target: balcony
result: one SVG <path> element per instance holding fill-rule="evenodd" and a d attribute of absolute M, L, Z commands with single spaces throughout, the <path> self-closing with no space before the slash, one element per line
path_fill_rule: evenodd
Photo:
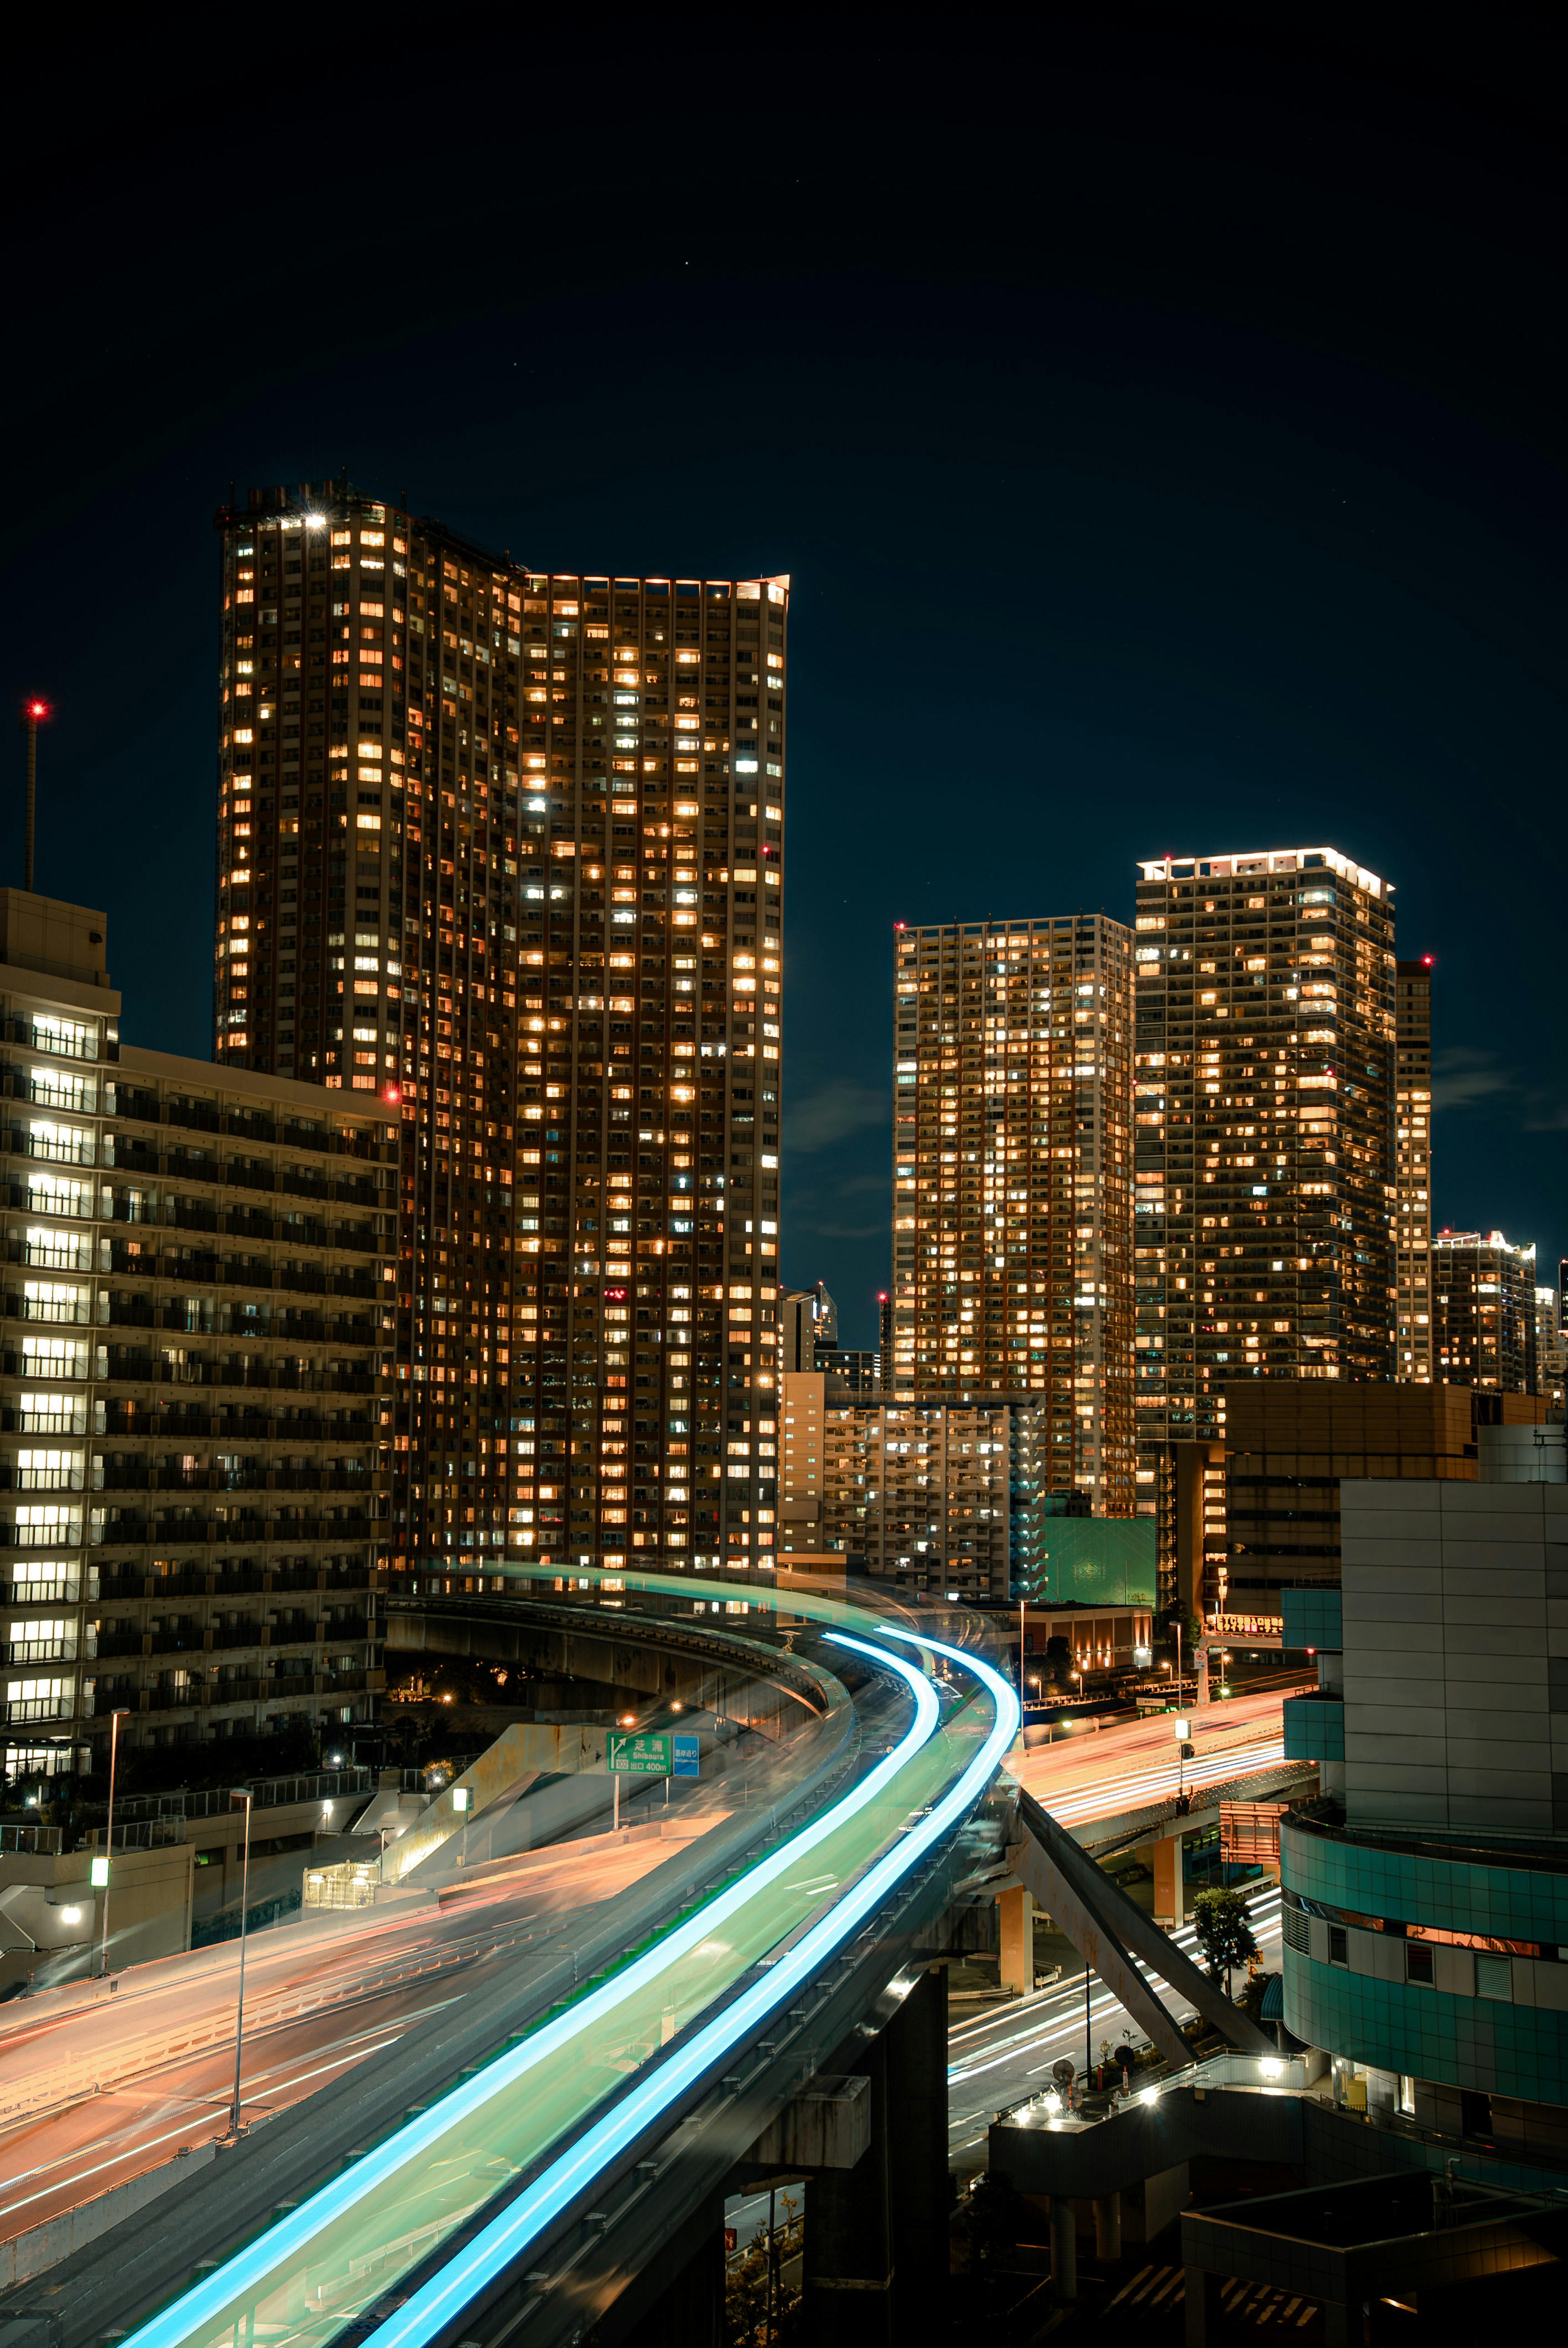
<path fill-rule="evenodd" d="M 56 1437 L 85 1436 L 87 1431 L 87 1415 L 86 1402 L 62 1396 L 59 1408 L 45 1410 L 22 1410 L 0 1406 L 0 1429 L 6 1433 L 39 1434 Z"/>
<path fill-rule="evenodd" d="M 0 1490 L 30 1491 L 81 1491 L 87 1488 L 87 1472 L 85 1468 L 19 1468 L 0 1466 Z"/>
<path fill-rule="evenodd" d="M 96 1027 L 89 1029 L 84 1023 L 64 1022 L 50 1025 L 18 1021 L 8 1025 L 9 1040 L 24 1042 L 31 1049 L 57 1056 L 87 1061 L 97 1061 L 100 1056 Z"/>
<path fill-rule="evenodd" d="M 67 1233 L 50 1233 L 38 1241 L 13 1238 L 9 1244 L 9 1262 L 40 1269 L 89 1273 L 95 1267 L 95 1252 L 93 1241 Z"/>
<path fill-rule="evenodd" d="M 59 1165 L 94 1166 L 100 1162 L 97 1137 L 92 1133 L 41 1135 L 15 1125 L 8 1129 L 9 1148 L 15 1154 Z M 112 1137 L 104 1137 L 102 1163 L 113 1163 Z"/>
<path fill-rule="evenodd" d="M 77 1653 L 75 1637 L 14 1640 L 8 1643 L 8 1663 L 13 1666 L 47 1663 L 75 1662 Z"/>
<path fill-rule="evenodd" d="M 9 1184 L 13 1206 L 58 1218 L 96 1220 L 100 1210 L 97 1184 L 72 1185 L 69 1189 L 42 1183 L 30 1178 L 26 1182 L 14 1180 Z"/>
<path fill-rule="evenodd" d="M 37 1297 L 9 1292 L 5 1298 L 6 1317 L 25 1319 L 30 1322 L 86 1325 L 93 1320 L 93 1309 L 90 1300 L 85 1298 L 57 1299 Z"/>
<path fill-rule="evenodd" d="M 68 1577 L 46 1581 L 11 1579 L 0 1577 L 0 1591 L 5 1593 L 4 1602 L 13 1607 L 25 1604 L 77 1604 L 84 1596 L 84 1586 L 79 1577 Z M 85 1592 L 89 1602 L 96 1601 L 97 1594 L 97 1577 L 89 1577 Z"/>

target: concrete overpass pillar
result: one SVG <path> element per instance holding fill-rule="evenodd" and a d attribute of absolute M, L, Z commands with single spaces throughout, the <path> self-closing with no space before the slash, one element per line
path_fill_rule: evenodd
<path fill-rule="evenodd" d="M 803 2335 L 815 2348 L 893 2348 L 893 2266 L 888 2174 L 887 2044 L 886 2033 L 874 2041 L 856 2066 L 871 2079 L 870 2144 L 853 2168 L 814 2170 L 807 2191 L 803 2262 Z M 945 2127 L 946 2094 L 940 2106 Z"/>
<path fill-rule="evenodd" d="M 1031 1893 L 1020 1885 L 997 1893 L 999 1930 L 999 1986 L 1020 1994 L 1029 1994 L 1034 1988 L 1033 1945 L 1033 1923 L 1034 1905 Z"/>
<path fill-rule="evenodd" d="M 1153 1916 L 1156 1922 L 1179 1926 L 1184 1921 L 1183 1839 L 1178 1834 L 1160 1838 L 1150 1846 L 1153 1876 Z"/>
<path fill-rule="evenodd" d="M 1095 2232 L 1095 2251 L 1097 2259 L 1108 2261 L 1119 2260 L 1122 2254 L 1122 2215 L 1120 2191 L 1113 2191 L 1095 2199 L 1092 2205 Z"/>
<path fill-rule="evenodd" d="M 946 2340 L 949 2209 L 948 2157 L 948 1982 L 946 1969 L 938 1965 L 923 1972 L 885 2033 L 887 2065 L 887 2168 L 893 2280 L 893 2334 L 900 2348 L 922 2348 Z"/>

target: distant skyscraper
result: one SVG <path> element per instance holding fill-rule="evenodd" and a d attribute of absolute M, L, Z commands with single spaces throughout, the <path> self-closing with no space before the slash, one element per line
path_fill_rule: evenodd
<path fill-rule="evenodd" d="M 821 1282 L 806 1290 L 782 1289 L 779 1295 L 781 1368 L 790 1371 L 810 1372 L 820 1351 L 836 1345 L 837 1331 L 836 1307 Z"/>
<path fill-rule="evenodd" d="M 1431 1003 L 1432 956 L 1396 963 L 1395 1183 L 1396 1192 L 1397 1375 L 1402 1380 L 1429 1383 L 1432 1375 L 1430 1287 Z"/>
<path fill-rule="evenodd" d="M 1442 1232 L 1434 1235 L 1432 1245 L 1434 1303 L 1433 1344 L 1435 1376 L 1450 1384 L 1527 1394 L 1537 1390 L 1535 1248 L 1512 1246 L 1501 1232 Z"/>
<path fill-rule="evenodd" d="M 897 1030 L 892 1343 L 883 1363 L 884 1392 L 897 1402 L 999 1391 L 1047 1395 L 1035 1457 L 1046 1491 L 1086 1494 L 1096 1514 L 1129 1516 L 1134 1509 L 1132 1360 L 1130 1067 L 1132 939 L 1124 925 L 1099 914 L 900 930 L 896 942 Z"/>
<path fill-rule="evenodd" d="M 1568 1341 L 1561 1323 L 1559 1290 L 1540 1285 L 1535 1290 L 1536 1315 L 1536 1393 L 1560 1408 L 1563 1406 L 1565 1387 L 1568 1384 Z"/>
<path fill-rule="evenodd" d="M 663 1550 L 675 1560 L 772 1555 L 774 1519 L 784 696 L 787 582 L 544 575 L 339 482 L 259 491 L 217 518 L 222 543 L 216 1047 L 226 1068 L 275 1071 L 401 1107 L 393 1569 L 478 1575 L 507 1556 L 565 1563 Z"/>
<path fill-rule="evenodd" d="M 1220 1434 L 1225 1385 L 1266 1375 L 1388 1380 L 1395 1374 L 1393 1256 L 1395 975 L 1390 889 L 1377 876 L 1329 848 L 1148 860 L 1137 886 L 1136 1225 L 1140 1473 L 1153 1491 L 1158 1443 Z"/>

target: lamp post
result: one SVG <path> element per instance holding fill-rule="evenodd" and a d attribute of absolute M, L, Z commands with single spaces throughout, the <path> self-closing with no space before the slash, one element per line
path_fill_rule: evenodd
<path fill-rule="evenodd" d="M 231 2116 L 231 2136 L 237 2137 L 241 2124 L 244 1983 L 248 1915 L 248 1885 L 249 1850 L 253 1796 L 251 1789 L 236 1787 L 231 1793 L 231 1802 L 242 1799 L 245 1805 L 239 1974 L 238 1989 L 234 2087 Z"/>
<path fill-rule="evenodd" d="M 111 1712 L 111 1747 L 108 1817 L 104 1854 L 100 1862 L 95 1862 L 92 1871 L 95 1884 L 98 1884 L 100 1863 L 102 1900 L 101 1941 L 98 1977 L 103 1978 L 107 1972 L 107 1954 L 108 1932 L 109 1883 L 112 1849 L 113 1815 L 118 1725 L 128 1714 L 128 1707 L 122 1707 Z"/>
<path fill-rule="evenodd" d="M 29 894 L 34 891 L 37 726 L 50 715 L 48 705 L 40 697 L 31 696 L 24 703 L 23 711 L 26 745 L 26 825 L 25 839 L 25 888 Z"/>
<path fill-rule="evenodd" d="M 1173 1725 L 1178 1746 L 1178 1807 L 1179 1811 L 1184 1800 L 1184 1774 L 1185 1743 L 1189 1734 L 1190 1723 L 1185 1717 L 1176 1716 Z"/>

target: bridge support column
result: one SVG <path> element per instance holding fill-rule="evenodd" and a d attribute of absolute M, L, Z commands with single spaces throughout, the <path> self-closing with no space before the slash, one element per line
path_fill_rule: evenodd
<path fill-rule="evenodd" d="M 945 2339 L 948 2267 L 949 2200 L 947 2123 L 948 2004 L 946 1968 L 937 1965 L 923 1973 L 884 2033 L 887 2065 L 887 2167 L 893 2277 L 893 2333 L 899 2348 L 921 2348 Z"/>
<path fill-rule="evenodd" d="M 1095 2199 L 1093 2205 L 1096 2258 L 1107 2261 L 1120 2260 L 1122 2253 L 1122 2215 L 1120 2192 L 1113 2191 Z"/>
<path fill-rule="evenodd" d="M 1171 1835 L 1155 1841 L 1149 1847 L 1153 1876 L 1153 1915 L 1156 1922 L 1179 1926 L 1184 1922 L 1184 1844 L 1180 1835 Z"/>
<path fill-rule="evenodd" d="M 999 1930 L 999 1986 L 1021 1995 L 1031 1993 L 1034 1985 L 1033 1946 L 1033 1899 L 1027 1887 L 1016 1886 L 997 1893 Z"/>
<path fill-rule="evenodd" d="M 803 2268 L 803 2335 L 816 2348 L 892 2348 L 893 2265 L 888 2182 L 888 2118 L 886 2034 L 876 2039 L 856 2065 L 871 2079 L 870 2144 L 853 2168 L 814 2170 L 807 2191 Z"/>
<path fill-rule="evenodd" d="M 1059 2302 L 1073 2302 L 1077 2296 L 1076 2259 L 1076 2225 L 1073 2200 L 1066 2196 L 1053 2194 L 1050 2198 L 1049 2219 L 1050 2241 L 1052 2296 Z"/>

